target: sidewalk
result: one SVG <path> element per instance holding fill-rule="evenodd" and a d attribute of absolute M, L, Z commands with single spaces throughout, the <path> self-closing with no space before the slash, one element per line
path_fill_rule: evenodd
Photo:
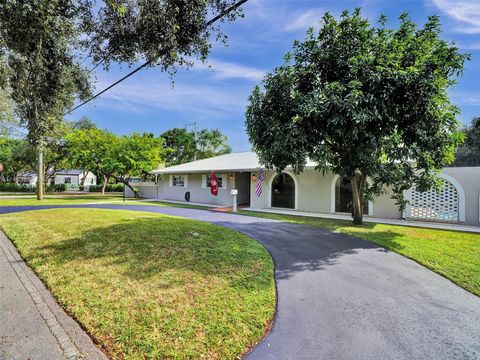
<path fill-rule="evenodd" d="M 480 233 L 480 226 L 463 225 L 459 224 L 449 223 L 424 222 L 420 221 L 412 221 L 397 219 L 392 219 L 380 218 L 368 216 L 364 216 L 362 220 L 366 223 L 376 223 L 394 225 L 413 227 L 427 228 L 443 230 L 458 231 L 476 233 Z M 243 210 L 276 214 L 300 216 L 320 218 L 336 220 L 344 220 L 351 221 L 352 217 L 349 215 L 325 213 L 319 213 L 282 209 L 270 209 L 264 208 L 260 209 L 252 208 L 244 208 Z"/>
<path fill-rule="evenodd" d="M 26 360 L 47 359 L 51 360 L 62 359 L 77 359 L 82 357 L 87 359 L 106 360 L 106 356 L 95 346 L 89 336 L 82 330 L 78 324 L 63 311 L 43 284 L 21 258 L 15 248 L 5 235 L 0 230 L 0 358 Z"/>

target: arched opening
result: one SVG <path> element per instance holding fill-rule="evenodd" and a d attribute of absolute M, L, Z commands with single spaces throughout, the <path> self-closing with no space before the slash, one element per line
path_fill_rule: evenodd
<path fill-rule="evenodd" d="M 465 221 L 465 195 L 462 187 L 456 180 L 444 174 L 438 175 L 442 184 L 440 192 L 437 192 L 434 188 L 423 192 L 418 191 L 412 187 L 407 193 L 407 198 L 409 202 L 407 206 L 406 217 L 417 220 L 437 221 L 454 222 Z"/>
<path fill-rule="evenodd" d="M 346 177 L 338 177 L 335 184 L 335 212 L 348 213 L 352 213 L 353 209 L 352 204 L 352 188 L 350 180 Z M 363 214 L 368 215 L 368 202 L 365 202 L 363 209 Z"/>
<path fill-rule="evenodd" d="M 271 207 L 288 208 L 295 209 L 295 183 L 293 178 L 289 174 L 285 173 L 280 173 L 282 174 L 277 174 L 273 180 L 271 188 Z"/>

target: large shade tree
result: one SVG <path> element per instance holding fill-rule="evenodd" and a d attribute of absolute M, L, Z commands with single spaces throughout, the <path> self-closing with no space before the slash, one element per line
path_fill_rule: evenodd
<path fill-rule="evenodd" d="M 0 54 L 2 61 L 0 83 L 3 89 L 11 89 L 11 97 L 15 105 L 16 117 L 28 128 L 28 140 L 38 151 L 38 171 L 37 198 L 41 199 L 43 195 L 43 176 L 44 172 L 43 157 L 47 139 L 55 133 L 66 109 L 72 106 L 76 97 L 84 98 L 90 94 L 88 75 L 77 62 L 75 52 L 78 48 L 78 39 L 84 25 L 83 6 L 87 6 L 89 1 L 59 0 L 25 1 L 9 0 L 0 2 Z"/>
<path fill-rule="evenodd" d="M 173 73 L 178 65 L 192 66 L 195 58 L 205 61 L 214 40 L 226 41 L 218 26 L 219 22 L 233 19 L 240 14 L 238 6 L 246 1 L 222 0 L 142 0 L 7 0 L 0 3 L 0 86 L 4 89 L 11 87 L 17 117 L 27 126 L 29 142 L 38 149 L 38 160 L 39 183 L 37 187 L 38 199 L 42 198 L 42 184 L 43 154 L 46 139 L 55 128 L 63 116 L 72 106 L 75 98 L 85 99 L 90 95 L 89 71 L 84 68 L 84 59 L 90 57 L 95 67 L 101 65 L 107 69 L 112 62 L 125 62 L 131 65 L 142 60 L 146 66 L 158 66 Z M 218 15 L 218 22 L 211 22 L 210 17 Z"/>
<path fill-rule="evenodd" d="M 404 14 L 397 29 L 387 29 L 385 16 L 380 19 L 378 26 L 372 26 L 357 8 L 351 15 L 345 11 L 338 20 L 328 13 L 323 18 L 319 32 L 309 29 L 305 41 L 295 42 L 292 53 L 287 54 L 285 63 L 266 76 L 263 82 L 263 89 L 256 87 L 251 95 L 246 117 L 247 132 L 254 150 L 267 168 L 283 169 L 288 166 L 301 173 L 309 157 L 318 163 L 317 170 L 346 176 L 352 184 L 352 203 L 354 223 L 361 224 L 364 203 L 383 191 L 385 186 L 391 186 L 400 207 L 406 205 L 401 193 L 411 186 L 424 190 L 438 185 L 434 175 L 438 170 L 452 161 L 455 147 L 462 141 L 457 118 L 458 108 L 451 103 L 446 90 L 455 83 L 455 77 L 461 73 L 467 56 L 460 54 L 456 45 L 441 39 L 439 17 L 431 16 L 423 27 L 419 27 Z"/>

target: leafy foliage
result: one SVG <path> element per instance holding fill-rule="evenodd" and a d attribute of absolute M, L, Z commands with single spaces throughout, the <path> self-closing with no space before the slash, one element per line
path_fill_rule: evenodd
<path fill-rule="evenodd" d="M 282 169 L 290 165 L 297 172 L 303 171 L 308 156 L 318 163 L 317 169 L 323 172 L 329 171 L 349 178 L 352 184 L 354 216 L 355 223 L 361 223 L 363 203 L 382 191 L 385 185 L 393 186 L 399 205 L 405 205 L 401 192 L 413 185 L 422 190 L 436 185 L 435 174 L 437 170 L 452 162 L 454 149 L 462 140 L 457 119 L 458 109 L 449 100 L 447 89 L 455 83 L 455 77 L 462 73 L 464 61 L 469 57 L 459 53 L 457 47 L 441 39 L 439 17 L 432 16 L 421 29 L 404 14 L 400 18 L 400 24 L 397 30 L 386 29 L 386 17 L 381 17 L 378 28 L 373 26 L 356 9 L 352 14 L 344 12 L 339 20 L 327 13 L 323 18 L 323 25 L 317 34 L 309 28 L 305 42 L 294 42 L 293 53 L 287 54 L 285 63 L 263 79 L 264 90 L 256 87 L 251 96 L 246 118 L 247 132 L 255 150 L 264 164 L 269 168 Z"/>
<path fill-rule="evenodd" d="M 228 144 L 228 139 L 219 129 L 203 129 L 199 131 L 196 138 L 194 132 L 191 132 L 184 128 L 173 128 L 164 132 L 161 136 L 164 140 L 164 145 L 166 149 L 166 165 L 169 166 L 180 164 L 192 161 L 196 158 L 198 160 L 224 154 L 231 153 L 232 149 Z"/>
<path fill-rule="evenodd" d="M 453 166 L 480 166 L 480 117 L 475 117 L 472 121 L 471 125 L 466 127 L 464 130 L 465 137 L 465 141 L 463 145 L 457 149 L 455 156 L 455 161 Z"/>
<path fill-rule="evenodd" d="M 69 157 L 69 162 L 75 167 L 95 173 L 99 178 L 103 176 L 103 185 L 102 192 L 105 192 L 105 187 L 109 178 L 113 178 L 129 186 L 128 181 L 129 177 L 142 177 L 152 170 L 160 166 L 164 158 L 163 139 L 159 138 L 147 133 L 134 133 L 128 136 L 117 136 L 105 130 L 101 130 L 97 128 L 91 129 L 76 129 L 69 133 L 66 139 Z"/>
<path fill-rule="evenodd" d="M 85 43 L 90 49 L 95 63 L 103 62 L 107 67 L 112 62 L 116 62 L 133 64 L 138 61 L 143 60 L 151 61 L 152 65 L 159 65 L 164 70 L 174 71 L 174 67 L 178 65 L 193 65 L 192 58 L 197 58 L 205 60 L 210 50 L 212 40 L 226 41 L 225 35 L 220 31 L 218 26 L 208 26 L 207 22 L 212 15 L 221 14 L 237 0 L 166 0 L 162 1 L 154 0 L 112 0 L 103 2 L 96 1 L 100 7 L 95 20 L 91 24 Z M 232 21 L 241 13 L 238 9 L 228 14 L 224 19 Z"/>
<path fill-rule="evenodd" d="M 80 67 L 75 57 L 75 51 L 78 47 L 78 37 L 81 33 L 84 25 L 83 9 L 89 1 L 58 0 L 48 1 L 27 1 L 11 0 L 0 2 L 0 54 L 4 60 L 1 84 L 3 88 L 7 86 L 11 88 L 11 97 L 15 104 L 15 111 L 20 121 L 26 125 L 28 130 L 28 138 L 33 145 L 38 145 L 51 133 L 63 118 L 63 113 L 72 105 L 76 96 L 83 98 L 90 94 L 89 76 L 87 72 Z"/>

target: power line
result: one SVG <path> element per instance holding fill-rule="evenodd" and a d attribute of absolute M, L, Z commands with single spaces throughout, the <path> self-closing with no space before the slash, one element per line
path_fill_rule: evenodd
<path fill-rule="evenodd" d="M 88 99 L 73 108 L 65 113 L 64 116 L 72 112 L 95 99 L 118 84 L 136 73 L 153 62 L 153 60 L 149 60 L 138 67 L 101 91 L 92 96 Z M 211 19 L 206 23 L 206 27 L 211 25 L 232 11 L 236 9 L 248 1 L 249 0 L 240 0 L 235 3 Z M 105 59 L 101 60 L 94 68 L 89 71 L 90 72 L 100 65 Z"/>

